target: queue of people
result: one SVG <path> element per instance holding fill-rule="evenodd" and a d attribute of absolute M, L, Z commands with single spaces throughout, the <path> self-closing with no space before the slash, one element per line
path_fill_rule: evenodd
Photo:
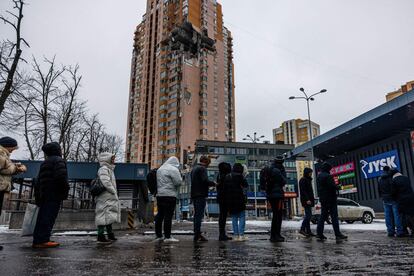
<path fill-rule="evenodd" d="M 194 242 L 204 242 L 208 241 L 202 230 L 202 221 L 204 217 L 209 189 L 215 188 L 217 192 L 217 202 L 219 206 L 219 241 L 244 241 L 248 239 L 245 235 L 247 195 L 248 185 L 246 178 L 249 173 L 247 166 L 237 163 L 233 165 L 224 162 L 219 164 L 217 181 L 210 181 L 207 170 L 211 162 L 209 156 L 202 156 L 191 172 L 191 198 L 194 208 Z M 41 164 L 35 187 L 35 202 L 39 209 L 37 220 L 33 235 L 33 248 L 47 248 L 56 247 L 60 244 L 50 240 L 51 233 L 63 201 L 68 198 L 69 186 L 67 164 L 63 159 L 60 144 L 51 142 L 42 147 L 46 159 Z M 299 182 L 300 199 L 305 215 L 299 233 L 307 238 L 316 236 L 321 241 L 328 239 L 324 234 L 324 222 L 330 217 L 334 231 L 337 240 L 346 240 L 347 236 L 343 235 L 339 227 L 337 200 L 339 187 L 330 173 L 332 166 L 326 162 L 322 165 L 316 179 L 317 189 L 321 206 L 321 214 L 318 221 L 316 234 L 312 233 L 310 225 L 315 199 L 312 183 L 313 177 L 313 169 L 305 168 L 303 176 Z M 378 187 L 379 193 L 383 200 L 388 236 L 406 237 L 410 233 L 414 234 L 414 193 L 408 177 L 404 176 L 395 169 L 385 166 Z M 103 189 L 96 197 L 95 221 L 97 229 L 97 243 L 106 244 L 117 241 L 112 225 L 121 221 L 121 211 L 114 171 L 115 167 L 115 155 L 108 152 L 99 153 L 98 159 L 100 166 L 96 176 Z M 158 210 L 155 220 L 156 241 L 173 242 L 180 241 L 171 236 L 172 222 L 177 203 L 178 191 L 183 181 L 180 171 L 180 164 L 177 157 L 170 157 L 156 172 L 156 195 Z M 276 157 L 269 166 L 262 169 L 260 175 L 260 189 L 265 191 L 273 214 L 270 232 L 270 242 L 284 242 L 285 238 L 281 235 L 284 200 L 284 187 L 288 182 L 283 157 Z M 9 137 L 2 137 L 0 141 L 0 207 L 1 209 L 4 194 L 10 192 L 12 176 L 27 171 L 26 166 L 11 161 L 10 154 L 18 148 L 17 141 Z M 231 216 L 233 235 L 229 236 L 226 231 L 227 216 Z"/>

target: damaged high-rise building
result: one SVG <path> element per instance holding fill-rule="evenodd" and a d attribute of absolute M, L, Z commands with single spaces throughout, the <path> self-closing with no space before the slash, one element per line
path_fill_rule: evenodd
<path fill-rule="evenodd" d="M 214 0 L 147 0 L 147 9 L 141 23 L 137 26 L 134 38 L 129 99 L 126 147 L 126 162 L 148 163 L 153 168 L 158 167 L 170 156 L 177 156 L 181 162 L 185 161 L 187 152 L 194 150 L 195 140 L 235 141 L 234 79 L 233 46 L 231 33 L 223 24 L 222 6 Z"/>

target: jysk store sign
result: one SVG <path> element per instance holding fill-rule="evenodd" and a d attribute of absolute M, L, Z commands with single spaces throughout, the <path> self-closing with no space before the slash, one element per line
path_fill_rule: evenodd
<path fill-rule="evenodd" d="M 384 166 L 388 166 L 392 168 L 400 170 L 400 162 L 398 153 L 397 149 L 392 151 L 387 152 L 367 158 L 360 161 L 361 167 L 362 172 L 365 178 L 366 179 L 375 178 L 381 176 Z"/>

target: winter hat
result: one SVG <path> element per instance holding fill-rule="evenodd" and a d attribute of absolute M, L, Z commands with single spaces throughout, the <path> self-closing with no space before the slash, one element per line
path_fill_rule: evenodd
<path fill-rule="evenodd" d="M 218 165 L 219 173 L 222 175 L 226 175 L 230 173 L 232 169 L 230 164 L 226 162 L 222 162 Z"/>
<path fill-rule="evenodd" d="M 0 138 L 0 146 L 7 148 L 13 148 L 18 146 L 18 144 L 16 140 L 10 137 L 6 137 L 8 136 Z"/>
<path fill-rule="evenodd" d="M 283 156 L 277 156 L 274 160 L 275 163 L 278 164 L 283 164 L 284 162 L 285 161 Z"/>
<path fill-rule="evenodd" d="M 322 171 L 327 172 L 329 173 L 332 168 L 332 165 L 327 162 L 324 162 L 321 167 L 322 169 Z"/>
<path fill-rule="evenodd" d="M 54 142 L 53 142 L 45 144 L 42 148 L 43 153 L 44 152 L 46 156 L 62 156 L 61 148 L 59 144 L 60 143 Z"/>
<path fill-rule="evenodd" d="M 234 173 L 238 173 L 243 174 L 243 170 L 244 170 L 243 166 L 239 163 L 235 163 L 233 166 L 233 171 Z"/>
<path fill-rule="evenodd" d="M 313 172 L 314 171 L 310 168 L 305 168 L 304 171 L 304 176 L 307 176 Z"/>

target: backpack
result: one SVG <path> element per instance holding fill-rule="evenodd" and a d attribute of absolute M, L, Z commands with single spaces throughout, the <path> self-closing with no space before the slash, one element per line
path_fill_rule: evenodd
<path fill-rule="evenodd" d="M 147 183 L 148 189 L 153 196 L 156 196 L 157 192 L 157 169 L 152 169 L 147 175 Z"/>
<path fill-rule="evenodd" d="M 267 191 L 268 186 L 270 182 L 271 174 L 271 168 L 267 166 L 260 171 L 260 183 L 259 187 L 261 191 Z"/>

